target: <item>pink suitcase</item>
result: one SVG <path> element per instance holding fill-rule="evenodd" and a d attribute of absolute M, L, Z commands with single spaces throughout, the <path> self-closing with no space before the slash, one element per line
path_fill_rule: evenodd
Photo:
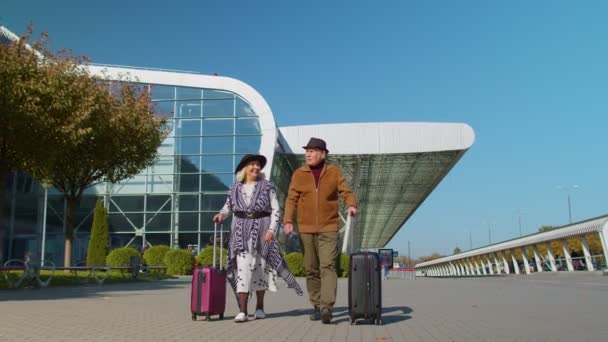
<path fill-rule="evenodd" d="M 215 253 L 216 247 L 216 239 L 214 239 L 214 247 L 213 266 L 196 267 L 193 272 L 191 292 L 191 304 L 192 320 L 196 321 L 198 316 L 205 316 L 206 320 L 210 320 L 210 315 L 219 315 L 219 319 L 223 320 L 226 302 L 226 277 L 225 270 L 222 269 L 222 248 L 220 247 L 220 258 L 219 267 L 216 267 Z M 220 245 L 222 244 L 223 226 L 221 224 L 220 233 Z M 214 231 L 214 236 L 217 236 L 217 224 L 215 224 Z"/>

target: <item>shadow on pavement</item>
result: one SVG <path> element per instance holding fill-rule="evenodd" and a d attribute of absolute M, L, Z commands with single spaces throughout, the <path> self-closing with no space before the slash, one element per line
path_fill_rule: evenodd
<path fill-rule="evenodd" d="M 183 287 L 190 284 L 190 279 L 186 277 L 177 279 L 155 280 L 139 281 L 124 283 L 97 285 L 65 286 L 58 287 L 42 288 L 4 289 L 0 291 L 0 302 L 7 301 L 38 300 L 52 300 L 76 298 L 89 298 L 109 296 L 113 297 L 117 297 L 137 295 L 142 295 L 141 291 L 170 289 Z M 134 293 L 118 294 L 113 292 L 134 292 L 136 291 L 141 293 Z"/>

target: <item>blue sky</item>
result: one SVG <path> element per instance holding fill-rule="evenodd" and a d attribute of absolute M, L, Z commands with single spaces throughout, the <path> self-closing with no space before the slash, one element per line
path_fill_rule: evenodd
<path fill-rule="evenodd" d="M 107 0 L 102 2 L 5 0 L 0 7 L 0 22 L 19 34 L 31 20 L 38 31 L 49 32 L 53 48 L 67 47 L 92 58 L 92 62 L 199 71 L 208 74 L 217 73 L 243 80 L 258 90 L 270 104 L 279 126 L 326 123 L 383 121 L 463 122 L 473 126 L 477 140 L 468 152 L 388 245 L 407 255 L 407 240 L 411 241 L 413 257 L 437 252 L 449 255 L 455 246 L 468 250 L 470 233 L 475 247 L 488 244 L 488 223 L 492 226 L 492 242 L 518 237 L 518 211 L 522 211 L 523 234 L 535 232 L 539 225 L 560 225 L 568 222 L 567 191 L 555 189 L 557 185 L 579 185 L 571 194 L 574 220 L 608 214 L 608 161 L 606 157 L 608 118 L 608 3 L 601 1 L 506 1 L 385 1 L 381 2 L 315 1 L 293 3 L 286 1 L 212 1 L 132 2 Z"/>

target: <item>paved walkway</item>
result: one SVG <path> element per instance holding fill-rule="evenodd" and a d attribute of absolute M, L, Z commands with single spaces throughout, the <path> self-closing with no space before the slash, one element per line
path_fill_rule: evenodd
<path fill-rule="evenodd" d="M 364 325 L 350 326 L 346 312 L 346 281 L 340 280 L 334 324 L 328 325 L 308 321 L 306 315 L 310 313 L 306 298 L 294 296 L 292 291 L 282 288 L 277 294 L 267 294 L 268 319 L 236 324 L 231 319 L 238 312 L 235 302 L 230 295 L 225 320 L 209 322 L 201 320 L 193 323 L 189 309 L 190 282 L 186 279 L 145 283 L 66 288 L 7 290 L 0 291 L 0 341 L 218 341 L 493 341 L 608 341 L 608 277 L 597 275 L 540 274 L 526 277 L 496 277 L 492 278 L 389 280 L 384 282 L 384 326 Z"/>

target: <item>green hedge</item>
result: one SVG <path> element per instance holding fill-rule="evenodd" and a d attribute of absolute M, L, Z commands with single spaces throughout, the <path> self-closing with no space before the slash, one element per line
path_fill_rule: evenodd
<path fill-rule="evenodd" d="M 164 258 L 166 253 L 170 251 L 170 247 L 165 245 L 156 245 L 158 246 L 153 246 L 147 249 L 144 253 L 143 257 L 146 264 L 150 266 L 168 266 L 164 262 Z"/>
<path fill-rule="evenodd" d="M 167 267 L 167 274 L 176 275 L 188 275 L 192 274 L 194 261 L 195 257 L 191 252 L 185 249 L 173 249 L 166 253 L 163 261 Z"/>
<path fill-rule="evenodd" d="M 197 257 L 197 266 L 212 266 L 213 262 L 213 246 L 209 245 L 202 249 L 200 253 Z M 225 262 L 227 255 L 227 249 L 222 248 L 222 260 L 220 260 L 220 248 L 216 248 L 216 266 L 219 266 L 220 261 L 222 264 L 222 268 L 225 268 Z"/>
<path fill-rule="evenodd" d="M 339 269 L 338 276 L 343 277 L 348 277 L 349 273 L 350 265 L 350 259 L 349 255 L 341 253 L 339 255 L 339 261 L 338 265 Z"/>
<path fill-rule="evenodd" d="M 106 259 L 109 249 L 109 241 L 108 218 L 107 210 L 102 205 L 101 199 L 98 199 L 94 210 L 94 214 L 90 237 L 87 252 L 86 264 L 88 267 L 97 266 L 106 266 Z"/>
<path fill-rule="evenodd" d="M 294 252 L 290 253 L 285 256 L 285 260 L 291 272 L 292 272 L 294 276 L 300 277 L 305 275 L 305 273 L 303 261 L 303 257 L 302 253 L 297 252 Z"/>
<path fill-rule="evenodd" d="M 107 266 L 115 267 L 122 266 L 130 266 L 130 258 L 133 256 L 140 256 L 139 252 L 135 249 L 131 247 L 121 247 L 123 248 L 118 248 L 111 251 L 107 257 L 106 262 Z"/>

